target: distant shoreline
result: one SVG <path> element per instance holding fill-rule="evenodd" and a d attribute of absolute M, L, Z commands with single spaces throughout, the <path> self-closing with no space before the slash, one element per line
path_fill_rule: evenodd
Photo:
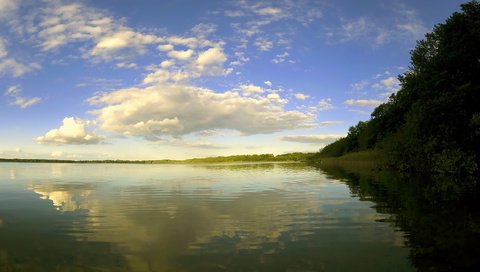
<path fill-rule="evenodd" d="M 217 157 L 197 158 L 181 160 L 171 160 L 167 159 L 161 160 L 72 160 L 50 159 L 23 159 L 13 158 L 15 159 L 0 158 L 0 163 L 60 163 L 93 164 L 252 164 L 265 163 L 263 164 L 272 163 L 295 163 L 308 161 L 315 153 L 303 153 L 298 152 L 294 153 L 290 153 L 279 155 L 268 154 L 250 155 L 243 155 L 223 156 Z"/>
<path fill-rule="evenodd" d="M 283 164 L 302 163 L 306 163 L 303 161 L 247 161 L 225 162 L 193 162 L 183 161 L 161 162 L 152 162 L 154 163 L 139 161 L 140 162 L 132 161 L 123 161 L 119 162 L 113 161 L 98 161 L 94 160 L 90 161 L 78 161 L 70 160 L 66 161 L 58 160 L 34 160 L 36 161 L 26 160 L 22 161 L 16 160 L 8 160 L 0 159 L 0 164 L 5 163 L 19 163 L 50 164 L 136 164 L 151 165 L 155 164 L 164 165 L 223 165 L 242 165 L 265 164 Z"/>

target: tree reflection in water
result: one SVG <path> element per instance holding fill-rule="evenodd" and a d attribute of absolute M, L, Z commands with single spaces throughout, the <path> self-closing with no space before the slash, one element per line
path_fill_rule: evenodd
<path fill-rule="evenodd" d="M 414 266 L 420 271 L 480 271 L 480 215 L 478 201 L 479 192 L 478 179 L 473 177 L 431 176 L 409 175 L 387 172 L 372 172 L 362 169 L 348 170 L 339 166 L 322 166 L 321 170 L 332 177 L 345 181 L 352 193 L 359 196 L 361 200 L 374 201 L 377 212 L 391 215 L 390 220 L 394 225 L 407 233 L 407 244 L 410 249 L 410 258 Z"/>

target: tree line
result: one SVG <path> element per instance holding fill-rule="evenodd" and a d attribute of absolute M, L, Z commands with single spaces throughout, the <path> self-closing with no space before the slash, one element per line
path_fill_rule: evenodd
<path fill-rule="evenodd" d="M 360 122 L 349 129 L 347 136 L 323 148 L 316 157 L 337 157 L 348 153 L 369 150 L 378 150 L 386 153 L 388 160 L 385 164 L 401 170 L 407 171 L 462 172 L 471 173 L 478 172 L 480 163 L 480 4 L 475 0 L 461 5 L 461 11 L 453 13 L 444 23 L 436 25 L 431 33 L 426 34 L 424 39 L 417 42 L 415 49 L 411 51 L 411 65 L 405 73 L 399 76 L 400 90 L 389 97 L 388 101 L 375 108 L 369 120 Z"/>
<path fill-rule="evenodd" d="M 315 155 L 315 153 L 310 153 L 292 152 L 294 153 L 279 154 L 281 155 L 267 154 L 238 155 L 197 158 L 181 160 L 171 160 L 167 159 L 163 160 L 74 160 L 42 159 L 20 159 L 16 158 L 14 159 L 0 158 L 0 162 L 9 162 L 32 163 L 114 163 L 145 164 L 152 164 L 185 163 L 214 163 L 237 162 L 305 162 Z"/>

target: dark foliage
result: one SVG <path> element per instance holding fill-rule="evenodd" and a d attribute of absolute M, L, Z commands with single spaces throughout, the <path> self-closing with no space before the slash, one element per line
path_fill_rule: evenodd
<path fill-rule="evenodd" d="M 390 222 L 405 233 L 406 244 L 410 250 L 409 258 L 417 271 L 480 271 L 480 249 L 478 245 L 480 241 L 480 210 L 477 204 L 480 191 L 476 177 L 464 177 L 460 180 L 455 176 L 439 174 L 432 175 L 421 173 L 412 174 L 389 172 L 353 171 L 337 166 L 330 166 L 322 165 L 321 170 L 332 177 L 344 181 L 354 195 L 358 196 L 361 201 L 367 201 L 375 203 L 374 207 L 379 214 L 389 214 L 391 218 L 384 220 Z"/>
<path fill-rule="evenodd" d="M 453 14 L 445 23 L 437 25 L 431 33 L 426 34 L 425 39 L 417 42 L 416 48 L 411 52 L 411 65 L 408 71 L 399 77 L 401 88 L 397 93 L 392 95 L 387 102 L 377 107 L 373 112 L 369 121 L 359 123 L 350 129 L 347 136 L 327 146 L 320 152 L 320 156 L 339 156 L 351 152 L 373 149 L 382 150 L 388 154 L 390 165 L 402 170 L 409 171 L 461 172 L 473 173 L 479 171 L 480 137 L 480 5 L 476 0 L 461 5 L 461 11 Z"/>

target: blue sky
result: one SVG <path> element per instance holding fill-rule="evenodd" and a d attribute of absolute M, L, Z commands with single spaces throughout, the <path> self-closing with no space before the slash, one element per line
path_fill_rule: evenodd
<path fill-rule="evenodd" d="M 463 1 L 311 1 L 307 0 L 251 1 L 143 1 L 139 0 L 67 1 L 0 0 L 0 157 L 78 159 L 178 159 L 221 155 L 296 152 L 312 152 L 344 135 L 349 127 L 361 120 L 367 120 L 372 109 L 400 88 L 397 76 L 409 68 L 409 53 L 418 40 L 453 13 Z"/>

